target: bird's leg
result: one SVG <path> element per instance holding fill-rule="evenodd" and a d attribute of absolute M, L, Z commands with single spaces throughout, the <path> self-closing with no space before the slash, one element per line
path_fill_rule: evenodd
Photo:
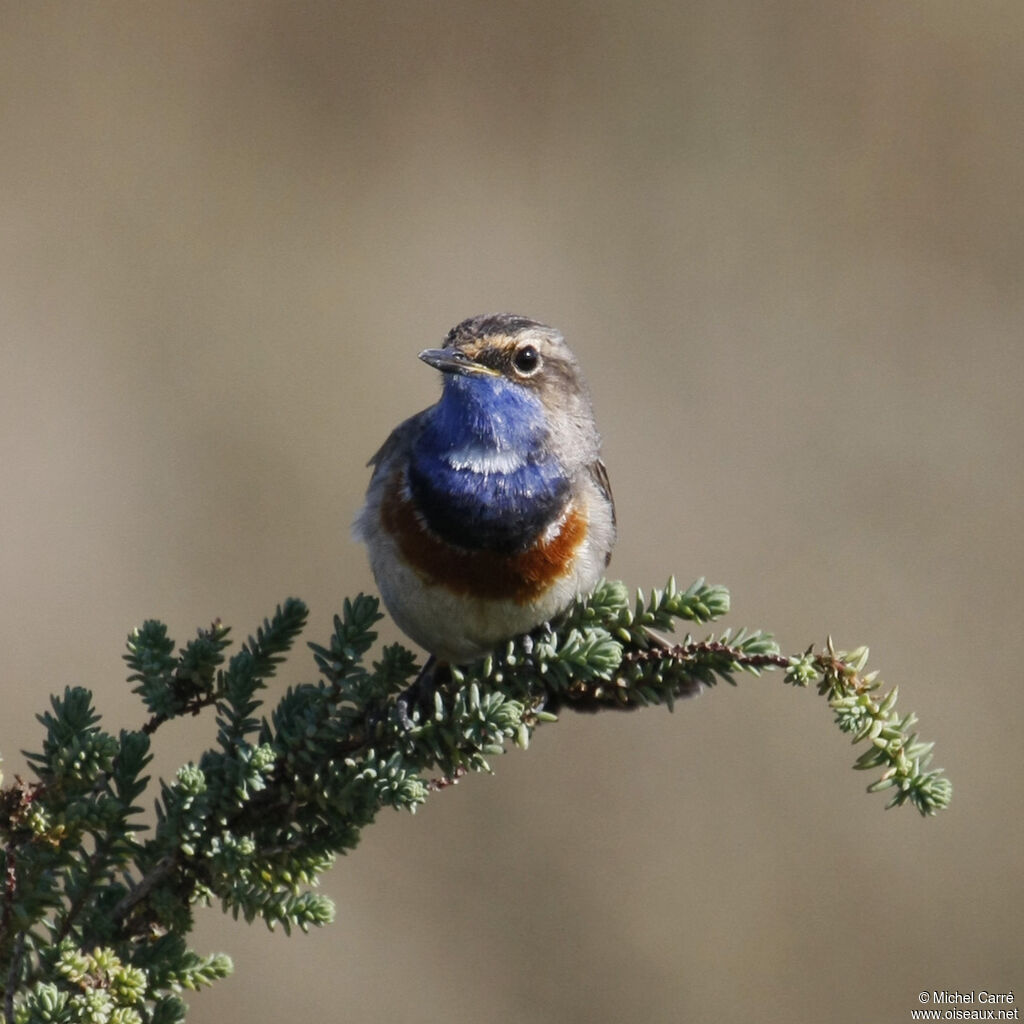
<path fill-rule="evenodd" d="M 414 681 L 396 700 L 396 709 L 400 723 L 407 732 L 415 726 L 410 713 L 422 707 L 425 700 L 433 695 L 436 689 L 450 678 L 450 674 L 447 663 L 439 661 L 431 654 Z"/>

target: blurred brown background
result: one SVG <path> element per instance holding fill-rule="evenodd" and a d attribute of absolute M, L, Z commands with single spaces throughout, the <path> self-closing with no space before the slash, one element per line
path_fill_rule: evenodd
<path fill-rule="evenodd" d="M 438 379 L 414 357 L 466 314 L 500 309 L 530 314 L 563 328 L 590 377 L 621 520 L 613 574 L 643 587 L 704 575 L 733 589 L 732 624 L 771 628 L 792 652 L 833 632 L 840 647 L 866 643 L 957 785 L 953 809 L 928 822 L 867 795 L 822 701 L 767 676 L 666 711 L 566 719 L 480 776 L 435 796 L 415 818 L 386 813 L 327 879 L 339 922 L 292 940 L 201 910 L 196 946 L 232 952 L 237 974 L 192 1001 L 191 1021 L 333 1020 L 358 1022 L 907 1021 L 921 989 L 1021 990 L 1021 414 L 1024 241 L 1024 6 L 1008 3 L 593 3 L 3 3 L 0 39 L 0 409 L 4 696 L 0 740 L 9 774 L 20 767 L 48 693 L 72 681 L 93 687 L 111 729 L 141 721 L 120 662 L 124 634 L 144 617 L 162 617 L 180 640 L 218 614 L 244 636 L 289 593 L 312 604 L 309 638 L 323 639 L 344 596 L 373 586 L 364 557 L 348 534 L 367 479 L 366 460 L 395 422 L 435 399 Z M 166 775 L 214 735 L 205 718 L 158 735 L 158 771 Z M 277 690 L 315 674 L 304 649 L 286 665 Z"/>

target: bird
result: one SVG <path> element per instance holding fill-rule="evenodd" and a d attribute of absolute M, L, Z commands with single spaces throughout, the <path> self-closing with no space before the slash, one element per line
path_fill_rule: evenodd
<path fill-rule="evenodd" d="M 524 316 L 501 312 L 470 317 L 449 330 L 442 347 L 422 350 L 418 358 L 442 374 L 441 396 L 436 403 L 399 424 L 368 463 L 373 469 L 364 502 L 352 528 L 355 538 L 365 544 L 382 600 L 398 627 L 438 663 L 467 665 L 512 639 L 557 618 L 578 598 L 590 595 L 606 570 L 616 537 L 615 507 L 588 388 L 575 357 L 558 329 Z"/>

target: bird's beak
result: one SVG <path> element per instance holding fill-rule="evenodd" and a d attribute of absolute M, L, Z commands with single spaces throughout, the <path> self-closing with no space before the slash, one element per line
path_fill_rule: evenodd
<path fill-rule="evenodd" d="M 429 365 L 442 372 L 471 376 L 472 375 L 500 376 L 499 371 L 474 360 L 460 349 L 448 348 L 441 349 L 428 349 L 419 353 L 419 358 Z"/>

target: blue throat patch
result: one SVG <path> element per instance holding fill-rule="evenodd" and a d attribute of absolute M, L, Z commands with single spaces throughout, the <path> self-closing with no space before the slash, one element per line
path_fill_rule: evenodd
<path fill-rule="evenodd" d="M 524 550 L 561 514 L 569 494 L 569 480 L 561 464 L 547 451 L 547 429 L 542 405 L 530 391 L 501 377 L 450 375 L 445 378 L 443 393 L 415 444 L 409 468 L 409 483 L 416 505 L 430 528 L 444 540 L 463 548 L 513 553 Z M 494 463 L 523 461 L 514 468 L 482 470 L 460 465 L 458 453 L 469 450 Z"/>

